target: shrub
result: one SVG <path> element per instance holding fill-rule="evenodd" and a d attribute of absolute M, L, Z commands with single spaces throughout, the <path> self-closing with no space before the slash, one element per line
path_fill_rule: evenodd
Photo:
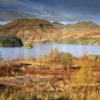
<path fill-rule="evenodd" d="M 65 69 L 69 70 L 70 68 L 71 66 L 72 68 L 73 62 L 73 58 L 71 54 L 70 53 L 66 53 L 64 57 L 65 61 L 66 61 L 66 65 Z"/>
<path fill-rule="evenodd" d="M 0 53 L 0 60 L 3 60 L 1 53 L 1 50 Z"/>
<path fill-rule="evenodd" d="M 62 64 L 66 70 L 67 70 L 71 69 L 69 68 L 73 66 L 73 57 L 70 53 L 60 52 L 59 53 L 58 49 L 54 48 L 56 49 L 52 49 L 49 53 L 46 58 L 47 58 L 50 63 L 53 62 L 57 62 L 57 64 Z"/>
<path fill-rule="evenodd" d="M 53 49 L 52 49 L 47 56 L 48 60 L 51 61 L 55 61 L 59 60 L 60 54 L 60 53 L 57 48 Z"/>

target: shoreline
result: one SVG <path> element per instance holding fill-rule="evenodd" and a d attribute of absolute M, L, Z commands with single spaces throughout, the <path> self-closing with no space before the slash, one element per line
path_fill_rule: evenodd
<path fill-rule="evenodd" d="M 66 44 L 71 45 L 82 45 L 85 46 L 83 45 L 96 46 L 100 46 L 99 44 L 86 44 L 74 43 L 75 44 L 71 43 L 63 43 L 51 42 L 53 43 L 49 42 L 44 43 L 40 42 L 33 42 L 33 45 L 36 44 L 49 44 L 47 45 L 52 44 L 62 44 L 62 45 L 64 44 L 68 45 Z M 2 48 L 17 48 L 15 47 L 11 46 L 13 47 L 9 46 L 0 46 Z M 31 47 L 27 46 L 29 47 L 25 46 L 21 46 L 23 47 L 16 47 L 19 48 L 33 48 L 33 46 L 29 46 Z"/>

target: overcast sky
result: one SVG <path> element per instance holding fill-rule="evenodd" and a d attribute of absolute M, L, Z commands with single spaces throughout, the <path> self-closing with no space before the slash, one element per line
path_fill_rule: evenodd
<path fill-rule="evenodd" d="M 24 18 L 41 18 L 46 19 L 50 21 L 57 21 L 67 23 L 72 23 L 82 21 L 92 21 L 100 24 L 100 0 L 0 0 L 0 24 L 7 23 L 5 22 L 11 21 L 15 19 Z"/>

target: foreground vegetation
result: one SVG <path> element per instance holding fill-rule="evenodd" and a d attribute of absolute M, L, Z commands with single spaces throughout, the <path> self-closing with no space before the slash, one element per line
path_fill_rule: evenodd
<path fill-rule="evenodd" d="M 14 60 L 12 61 L 5 61 L 1 60 L 0 63 L 0 100 L 99 100 L 100 98 L 100 76 L 99 78 L 100 70 L 100 60 L 99 58 L 100 56 L 92 56 L 94 55 L 80 57 L 80 58 L 73 57 L 71 54 L 67 53 L 60 52 L 56 49 L 52 50 L 51 50 L 47 56 L 40 58 Z"/>
<path fill-rule="evenodd" d="M 19 91 L 18 90 L 12 91 L 5 90 L 7 91 L 1 93 L 0 98 L 0 100 L 99 100 L 100 98 L 100 90 L 99 92 L 100 87 L 99 85 L 95 85 L 93 86 L 83 86 L 79 87 L 71 86 L 67 87 L 65 91 L 62 92 L 58 91 L 52 92 L 54 91 L 44 92 L 46 93 L 42 92 L 41 93 L 37 91 L 34 92 L 32 91 L 27 91 L 23 90 Z M 47 87 L 47 84 L 46 85 Z"/>

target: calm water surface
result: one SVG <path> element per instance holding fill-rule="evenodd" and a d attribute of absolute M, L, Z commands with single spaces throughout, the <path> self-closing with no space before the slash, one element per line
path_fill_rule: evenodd
<path fill-rule="evenodd" d="M 33 44 L 33 48 L 31 49 L 25 48 L 21 47 L 23 48 L 17 47 L 12 47 L 8 48 L 0 47 L 0 52 L 3 59 L 7 60 L 11 60 L 23 58 L 28 58 L 37 57 L 41 57 L 48 54 L 48 53 L 51 49 L 56 48 L 61 52 L 68 52 L 72 54 L 74 56 L 81 56 L 85 54 L 93 54 L 100 55 L 100 46 L 87 45 L 83 45 L 67 44 Z"/>

